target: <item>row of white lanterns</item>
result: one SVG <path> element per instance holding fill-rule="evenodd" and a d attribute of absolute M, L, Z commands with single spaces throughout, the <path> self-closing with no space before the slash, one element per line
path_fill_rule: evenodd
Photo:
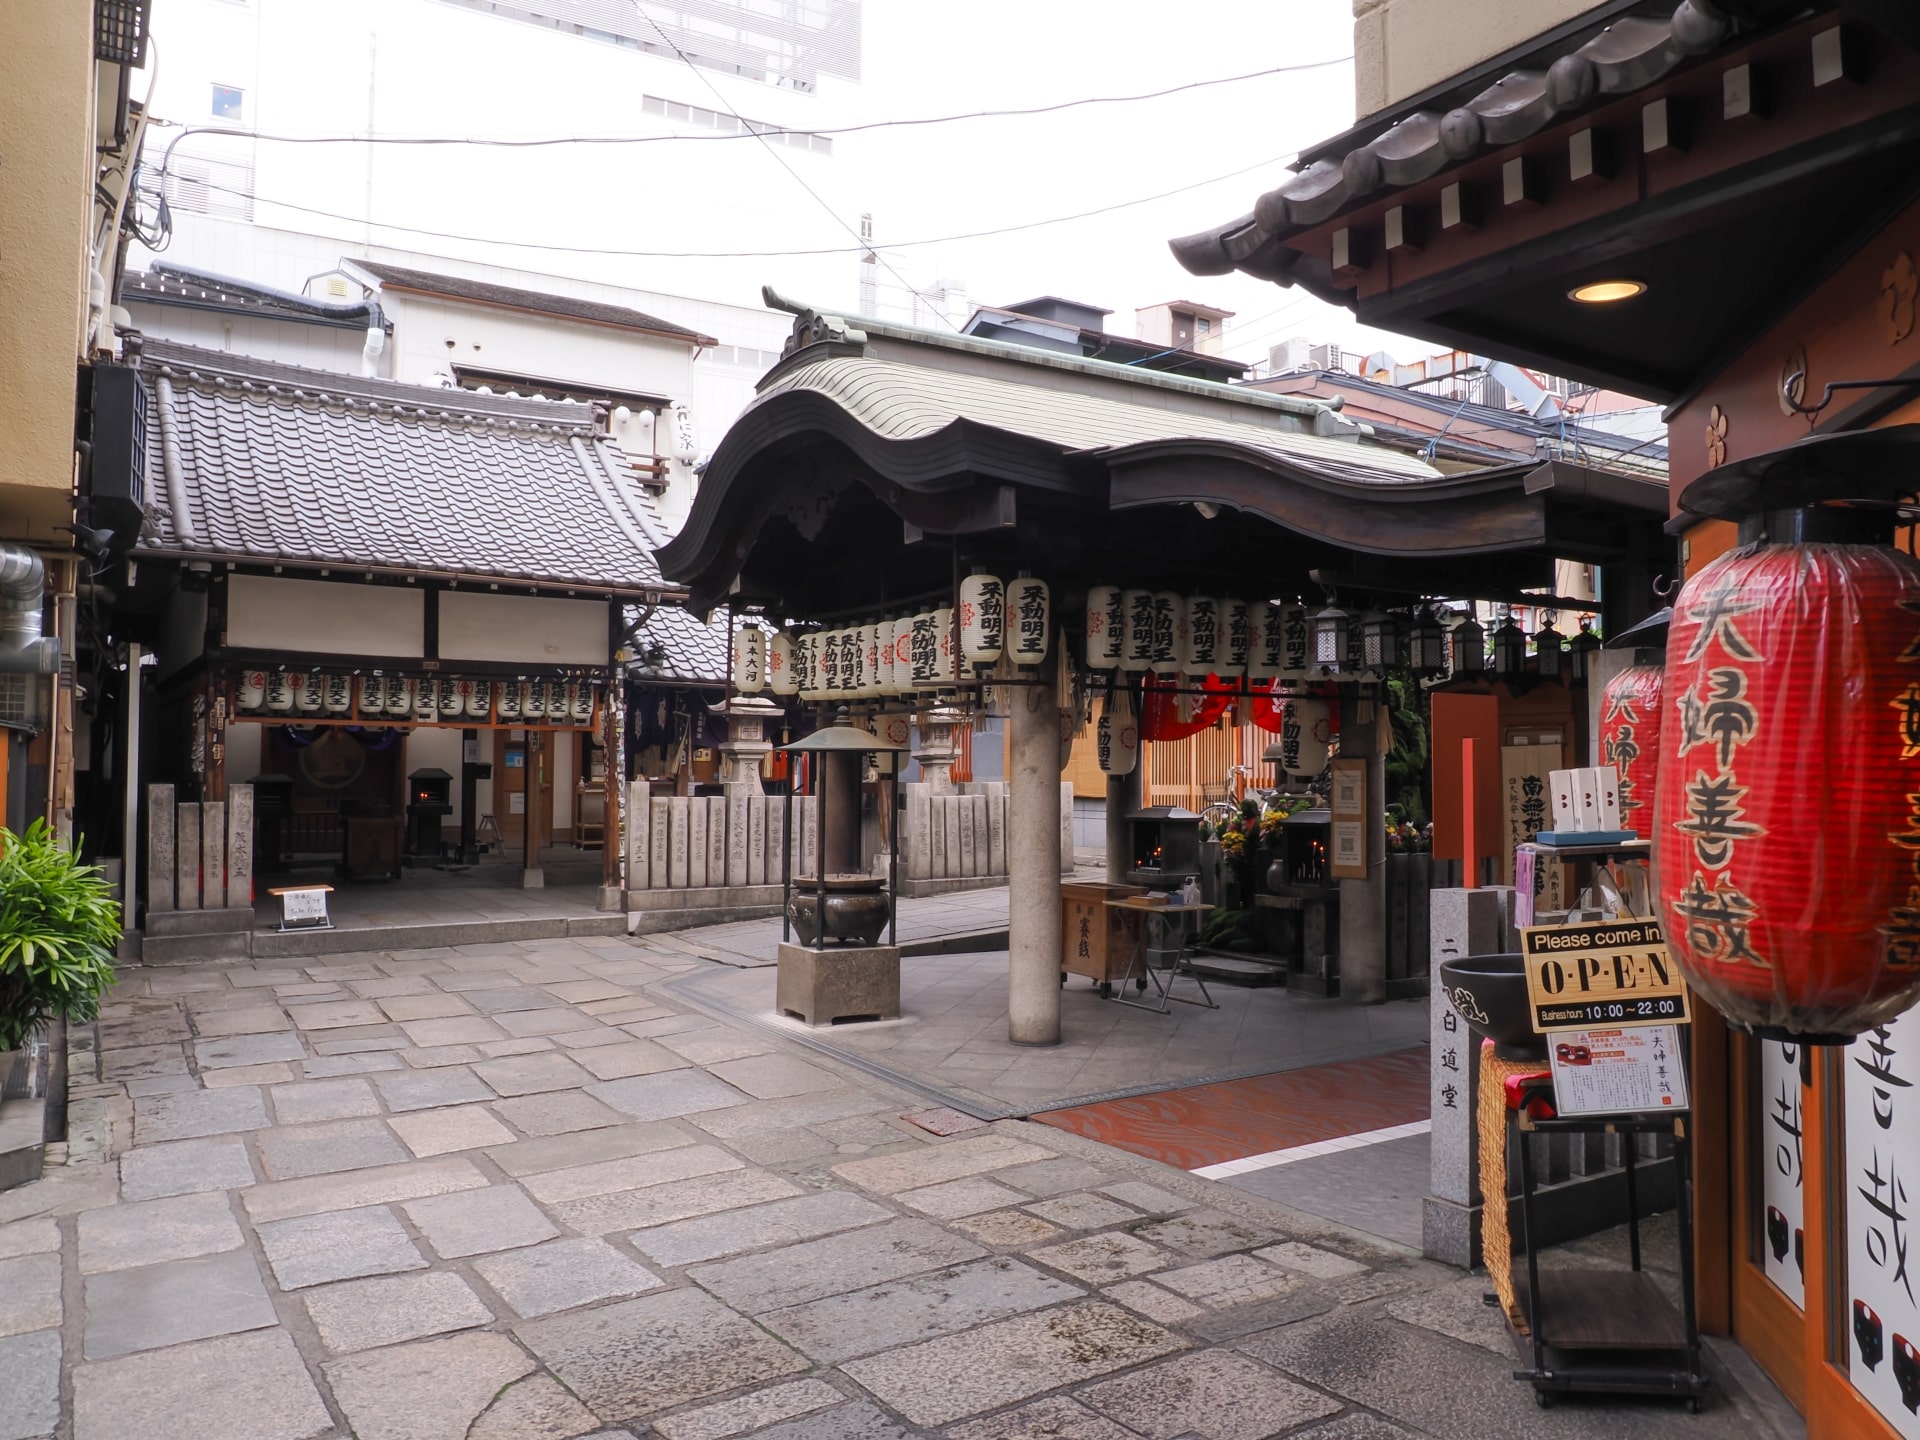
<path fill-rule="evenodd" d="M 731 678 L 735 692 L 754 695 L 764 689 L 779 697 L 797 695 L 806 700 L 883 699 L 948 687 L 997 665 L 1003 657 L 1028 670 L 1046 661 L 1052 625 L 1050 594 L 1046 581 L 1023 575 L 1007 583 L 990 574 L 975 573 L 961 580 L 956 604 L 856 626 L 793 634 L 767 631 L 750 622 L 735 629 L 731 652 Z"/>
<path fill-rule="evenodd" d="M 1229 679 L 1304 681 L 1339 674 L 1346 678 L 1366 678 L 1378 670 L 1378 665 L 1353 666 L 1343 612 L 1337 634 L 1304 605 L 1197 596 L 1100 585 L 1088 591 L 1085 628 L 1085 660 L 1090 670 Z"/>
<path fill-rule="evenodd" d="M 355 706 L 356 676 L 299 671 L 253 670 L 241 673 L 235 707 L 239 714 L 384 717 L 430 721 L 455 718 L 517 720 L 551 720 L 574 724 L 591 723 L 596 695 L 592 684 L 553 682 L 494 682 L 446 678 L 416 679 L 398 676 L 357 676 L 357 711 Z"/>

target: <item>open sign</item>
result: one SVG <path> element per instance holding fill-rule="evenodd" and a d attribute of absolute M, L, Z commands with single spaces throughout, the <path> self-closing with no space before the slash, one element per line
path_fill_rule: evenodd
<path fill-rule="evenodd" d="M 1690 1021 L 1689 994 L 1656 920 L 1626 920 L 1563 926 L 1525 928 L 1520 933 L 1535 1031 L 1541 1032 L 1592 1027 L 1686 1023 Z"/>

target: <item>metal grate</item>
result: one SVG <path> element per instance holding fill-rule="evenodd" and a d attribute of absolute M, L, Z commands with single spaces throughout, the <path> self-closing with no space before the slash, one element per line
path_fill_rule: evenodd
<path fill-rule="evenodd" d="M 31 728 L 33 721 L 33 684 L 36 677 L 30 675 L 0 673 L 0 727 L 19 728 Z"/>
<path fill-rule="evenodd" d="M 95 0 L 95 60 L 138 67 L 144 65 L 148 39 L 151 0 Z"/>

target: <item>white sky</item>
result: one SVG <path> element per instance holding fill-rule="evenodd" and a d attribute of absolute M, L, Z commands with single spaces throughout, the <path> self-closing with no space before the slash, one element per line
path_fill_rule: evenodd
<path fill-rule="evenodd" d="M 1049 292 L 1111 309 L 1114 332 L 1133 334 L 1134 308 L 1180 298 L 1231 309 L 1228 352 L 1250 361 L 1293 334 L 1411 359 L 1433 347 L 1361 329 L 1346 311 L 1244 276 L 1194 279 L 1174 262 L 1165 241 L 1245 214 L 1297 148 L 1339 132 L 1352 122 L 1351 0 L 866 0 L 862 82 L 828 79 L 809 97 L 431 0 L 158 0 L 153 18 L 161 64 L 154 113 L 184 123 L 209 123 L 208 83 L 244 87 L 247 125 L 268 131 L 509 137 L 628 134 L 658 130 L 663 122 L 641 113 L 641 93 L 717 108 L 716 86 L 739 114 L 791 126 L 831 126 L 1130 94 L 1284 65 L 1336 60 L 1325 68 L 1045 116 L 870 131 L 836 137 L 832 157 L 767 150 L 754 140 L 532 150 L 258 146 L 252 155 L 260 223 L 337 236 L 345 254 L 368 242 L 758 307 L 762 282 L 825 308 L 855 309 L 860 269 L 855 256 L 661 259 L 559 253 L 496 241 L 644 250 L 778 250 L 851 245 L 851 238 L 774 158 L 780 153 L 849 225 L 871 211 L 880 245 L 1041 220 L 1248 172 L 1105 216 L 1010 235 L 888 252 L 915 288 L 956 280 L 975 303 L 1006 304 Z M 491 239 L 472 243 L 364 225 L 374 221 Z M 251 277 L 296 286 L 300 275 Z M 310 207 L 276 211 L 274 199 Z"/>

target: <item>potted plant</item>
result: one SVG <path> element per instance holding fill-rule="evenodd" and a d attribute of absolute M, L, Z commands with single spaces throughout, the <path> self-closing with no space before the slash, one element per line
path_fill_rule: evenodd
<path fill-rule="evenodd" d="M 71 850 L 59 844 L 43 820 L 35 820 L 22 835 L 0 828 L 0 1086 L 11 1075 L 17 1051 L 49 1020 L 89 1021 L 97 1014 L 101 997 L 113 982 L 115 949 L 120 933 L 120 907 L 96 867 L 81 864 Z"/>

